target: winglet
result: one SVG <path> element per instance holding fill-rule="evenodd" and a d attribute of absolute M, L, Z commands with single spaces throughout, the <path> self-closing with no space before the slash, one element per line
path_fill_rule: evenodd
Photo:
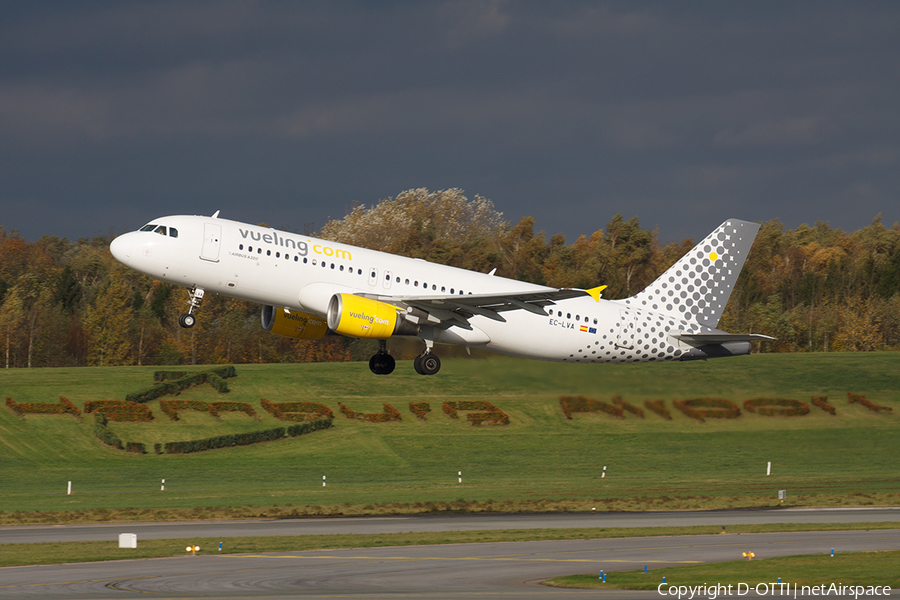
<path fill-rule="evenodd" d="M 605 290 L 608 286 L 606 285 L 601 286 L 585 290 L 590 296 L 594 298 L 595 301 L 599 302 L 600 297 L 603 290 Z"/>

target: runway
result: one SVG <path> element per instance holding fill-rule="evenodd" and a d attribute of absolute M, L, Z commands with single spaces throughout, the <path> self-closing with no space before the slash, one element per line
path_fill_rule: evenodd
<path fill-rule="evenodd" d="M 829 532 L 688 536 L 566 541 L 477 544 L 289 552 L 254 555 L 184 556 L 162 559 L 8 568 L 0 569 L 0 597 L 81 600 L 134 598 L 161 599 L 213 598 L 246 599 L 297 597 L 315 599 L 338 598 L 401 598 L 463 600 L 478 598 L 525 598 L 531 600 L 600 597 L 605 598 L 641 598 L 660 597 L 654 592 L 607 592 L 552 589 L 539 584 L 544 579 L 564 574 L 649 568 L 648 577 L 655 581 L 653 570 L 662 566 L 739 559 L 743 551 L 753 550 L 758 558 L 789 555 L 868 550 L 900 549 L 900 530 L 881 531 Z"/>
<path fill-rule="evenodd" d="M 794 523 L 900 522 L 900 507 L 881 508 L 795 509 L 701 511 L 673 511 L 626 513 L 503 514 L 335 518 L 275 519 L 240 521 L 214 521 L 73 525 L 51 525 L 0 527 L 0 544 L 118 540 L 118 533 L 135 533 L 139 540 L 263 536 L 327 535 L 336 534 L 372 534 L 520 529 L 611 527 L 655 527 L 704 525 L 725 526 L 741 524 Z"/>
<path fill-rule="evenodd" d="M 467 600 L 489 598 L 525 598 L 529 600 L 581 598 L 661 598 L 656 592 L 562 590 L 539 585 L 545 579 L 565 574 L 610 572 L 649 567 L 648 577 L 654 579 L 653 570 L 662 566 L 741 559 L 741 552 L 752 551 L 760 558 L 801 554 L 900 549 L 900 526 L 893 530 L 713 535 L 427 546 L 285 552 L 250 555 L 217 555 L 213 553 L 160 559 L 0 568 L 0 597 L 81 600 L 136 598 L 180 600 L 191 598 L 261 599 L 294 597 L 316 599 L 346 598 Z M 732 524 L 739 522 L 879 521 L 900 520 L 900 509 L 788 511 L 718 511 L 699 513 L 646 513 L 607 515 L 509 515 L 359 519 L 326 519 L 229 523 L 145 524 L 139 527 L 116 525 L 2 528 L 0 538 L 8 543 L 41 540 L 51 535 L 82 539 L 99 535 L 113 543 L 119 532 L 138 532 L 139 541 L 155 534 L 171 537 L 230 537 L 243 530 L 244 535 L 298 535 L 311 532 L 446 531 L 452 529 L 492 529 L 566 527 L 644 526 L 649 523 L 673 525 L 694 524 Z M 6 545 L 0 551 L 14 551 L 14 545 Z"/>

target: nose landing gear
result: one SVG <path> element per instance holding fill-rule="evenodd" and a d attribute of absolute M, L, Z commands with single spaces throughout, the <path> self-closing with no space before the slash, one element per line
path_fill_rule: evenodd
<path fill-rule="evenodd" d="M 196 318 L 192 313 L 195 309 L 199 309 L 205 292 L 202 288 L 197 288 L 195 285 L 190 291 L 189 309 L 187 314 L 184 314 L 179 317 L 179 325 L 184 328 L 190 328 L 194 326 L 196 322 Z"/>

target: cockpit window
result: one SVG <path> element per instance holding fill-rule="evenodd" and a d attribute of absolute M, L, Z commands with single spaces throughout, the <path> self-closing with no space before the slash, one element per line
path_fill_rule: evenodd
<path fill-rule="evenodd" d="M 166 226 L 160 226 L 155 229 L 155 232 L 161 235 L 166 236 L 167 234 L 167 230 Z"/>
<path fill-rule="evenodd" d="M 145 232 L 149 231 L 153 231 L 157 226 L 154 224 L 149 224 L 144 226 L 139 230 Z"/>
<path fill-rule="evenodd" d="M 169 236 L 175 238 L 179 237 L 178 236 L 178 232 L 176 228 L 170 227 L 169 230 Z"/>

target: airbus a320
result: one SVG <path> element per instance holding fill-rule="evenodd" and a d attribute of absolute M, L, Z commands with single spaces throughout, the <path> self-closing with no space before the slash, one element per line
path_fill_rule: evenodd
<path fill-rule="evenodd" d="M 725 221 L 644 290 L 634 296 L 613 301 L 602 298 L 604 286 L 586 290 L 548 287 L 424 261 L 220 218 L 217 213 L 212 216 L 164 216 L 113 240 L 110 246 L 113 256 L 126 266 L 160 280 L 189 289 L 188 309 L 179 319 L 181 327 L 191 328 L 205 293 L 215 293 L 261 304 L 261 326 L 272 334 L 301 339 L 321 339 L 329 330 L 346 336 L 379 340 L 379 350 L 368 362 L 373 374 L 390 374 L 396 365 L 386 348 L 386 339 L 398 336 L 416 337 L 424 341 L 424 351 L 413 361 L 416 372 L 425 375 L 436 374 L 441 361 L 432 350 L 435 343 L 463 345 L 530 359 L 583 363 L 612 363 L 692 360 L 749 354 L 752 341 L 774 339 L 760 334 L 729 334 L 716 328 L 760 226 L 734 218 Z"/>

